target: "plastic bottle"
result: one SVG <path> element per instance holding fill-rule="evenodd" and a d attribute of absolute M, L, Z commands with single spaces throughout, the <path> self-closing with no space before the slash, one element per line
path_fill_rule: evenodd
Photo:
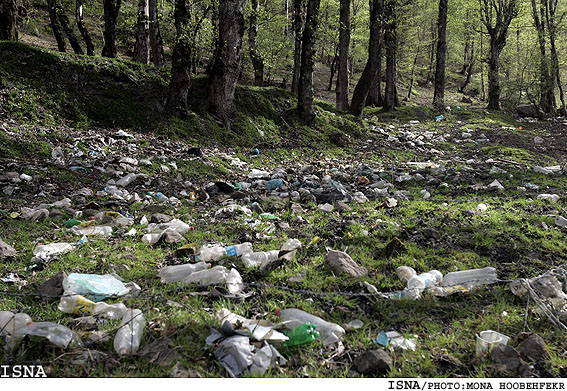
<path fill-rule="evenodd" d="M 195 272 L 208 269 L 211 265 L 204 262 L 199 262 L 194 264 L 187 264 L 172 266 L 167 266 L 161 269 L 158 274 L 160 276 L 163 283 L 180 281 L 189 275 Z"/>
<path fill-rule="evenodd" d="M 345 333 L 345 330 L 340 326 L 336 324 L 328 322 L 318 317 L 298 309 L 292 308 L 291 309 L 277 310 L 276 313 L 283 321 L 289 321 L 286 325 L 289 329 L 293 329 L 304 323 L 309 323 L 317 326 L 320 335 L 318 339 L 322 340 L 325 344 L 330 344 L 339 341 Z"/>
<path fill-rule="evenodd" d="M 198 256 L 198 260 L 205 262 L 211 261 L 215 261 L 221 258 L 226 255 L 231 256 L 240 256 L 249 253 L 253 253 L 252 245 L 249 241 L 241 244 L 224 247 L 220 246 L 210 247 L 202 247 Z"/>
<path fill-rule="evenodd" d="M 89 315 L 97 315 L 106 317 L 110 319 L 121 319 L 127 311 L 126 307 L 123 303 L 109 304 L 102 302 L 98 302 L 96 303 L 80 295 L 71 295 L 66 292 L 63 297 L 61 297 L 58 307 L 59 310 L 65 313 L 88 316 Z"/>
<path fill-rule="evenodd" d="M 145 319 L 142 313 L 139 309 L 127 309 L 120 325 L 120 328 L 117 332 L 114 341 L 114 348 L 117 353 L 121 355 L 126 355 L 136 353 L 139 348 L 145 325 Z"/>
<path fill-rule="evenodd" d="M 38 245 L 34 248 L 33 253 L 34 256 L 42 257 L 43 258 L 60 254 L 73 250 L 73 246 L 68 243 L 52 243 L 45 245 Z"/>
<path fill-rule="evenodd" d="M 406 284 L 409 280 L 417 275 L 416 271 L 412 268 L 407 266 L 401 266 L 397 268 L 396 272 L 399 278 Z"/>
<path fill-rule="evenodd" d="M 65 348 L 70 345 L 80 345 L 81 342 L 77 334 L 64 325 L 51 322 L 29 322 L 24 326 L 16 330 L 13 336 L 15 339 L 11 341 L 11 344 L 16 344 L 22 336 L 29 335 L 47 338 L 52 343 L 63 348 Z"/>
<path fill-rule="evenodd" d="M 254 252 L 245 254 L 242 256 L 242 260 L 245 266 L 248 267 L 263 265 L 278 259 L 280 251 L 278 250 L 270 250 L 272 251 L 258 252 Z"/>
<path fill-rule="evenodd" d="M 27 324 L 33 322 L 30 316 L 24 313 L 14 313 L 10 311 L 0 311 L 0 334 L 14 335 L 15 331 L 21 328 Z"/>
<path fill-rule="evenodd" d="M 226 282 L 227 277 L 229 272 L 224 266 L 216 266 L 212 268 L 205 270 L 197 271 L 186 276 L 182 281 L 185 283 L 198 283 L 202 285 L 207 285 L 220 284 Z"/>
<path fill-rule="evenodd" d="M 450 286 L 470 284 L 475 285 L 481 285 L 494 283 L 498 280 L 495 268 L 491 267 L 485 267 L 487 268 L 465 270 L 456 272 L 452 272 L 445 275 L 442 282 L 442 286 L 446 287 Z"/>
<path fill-rule="evenodd" d="M 133 173 L 129 173 L 131 174 L 126 175 L 116 182 L 116 185 L 121 187 L 125 187 L 132 183 L 137 177 L 137 175 Z"/>
<path fill-rule="evenodd" d="M 294 330 L 284 331 L 284 333 L 289 339 L 285 341 L 284 346 L 288 347 L 297 346 L 309 343 L 313 341 L 319 337 L 319 333 L 317 330 L 317 326 L 309 323 L 304 323 L 299 326 L 293 329 Z"/>
<path fill-rule="evenodd" d="M 407 287 L 409 290 L 414 289 L 424 289 L 439 285 L 443 279 L 443 275 L 439 271 L 435 270 L 430 271 L 413 277 L 408 280 Z"/>

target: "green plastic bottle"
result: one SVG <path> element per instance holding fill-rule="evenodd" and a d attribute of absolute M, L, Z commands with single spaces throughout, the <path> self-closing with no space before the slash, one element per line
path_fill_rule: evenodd
<path fill-rule="evenodd" d="M 80 223 L 82 222 L 76 219 L 71 219 L 64 222 L 65 227 L 70 228 L 74 226 L 82 224 Z"/>
<path fill-rule="evenodd" d="M 289 347 L 297 346 L 302 345 L 309 343 L 313 341 L 319 337 L 319 333 L 317 330 L 317 326 L 309 323 L 303 323 L 292 330 L 284 331 L 284 333 L 289 339 L 284 344 L 284 346 Z"/>

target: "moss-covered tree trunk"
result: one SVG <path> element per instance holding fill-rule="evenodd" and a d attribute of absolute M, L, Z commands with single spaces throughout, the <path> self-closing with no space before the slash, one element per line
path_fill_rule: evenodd
<path fill-rule="evenodd" d="M 50 19 L 50 25 L 57 43 L 58 49 L 61 52 L 66 52 L 66 44 L 64 35 L 60 21 L 57 15 L 57 9 L 56 0 L 47 0 L 48 7 L 48 11 Z"/>
<path fill-rule="evenodd" d="M 258 20 L 259 4 L 258 0 L 251 0 L 251 12 L 249 20 L 249 53 L 250 57 L 254 70 L 254 77 L 256 86 L 262 86 L 264 81 L 264 62 L 258 50 L 257 45 L 258 24 Z"/>
<path fill-rule="evenodd" d="M 303 28 L 304 21 L 303 16 L 304 11 L 302 5 L 303 0 L 293 0 L 293 13 L 294 17 L 293 21 L 294 41 L 294 60 L 292 80 L 291 88 L 292 92 L 297 93 L 298 89 L 301 64 L 302 39 L 301 35 Z"/>
<path fill-rule="evenodd" d="M 303 30 L 301 48 L 301 65 L 298 86 L 298 111 L 301 117 L 305 119 L 308 123 L 312 123 L 314 117 L 313 98 L 314 100 L 313 87 L 313 74 L 315 47 L 316 34 L 318 22 L 318 15 L 320 0 L 308 0 L 307 7 L 305 26 Z"/>
<path fill-rule="evenodd" d="M 174 17 L 176 30 L 176 39 L 173 51 L 172 60 L 171 80 L 169 87 L 167 103 L 167 109 L 182 117 L 186 115 L 188 110 L 187 98 L 191 80 L 191 72 L 190 72 L 192 53 L 191 54 L 190 25 L 190 15 L 187 7 L 186 0 L 176 0 L 175 5 Z"/>
<path fill-rule="evenodd" d="M 150 57 L 149 34 L 149 4 L 148 0 L 138 0 L 137 25 L 136 38 L 133 57 L 134 61 L 144 64 L 149 64 Z"/>
<path fill-rule="evenodd" d="M 104 45 L 102 51 L 102 56 L 113 58 L 117 58 L 116 35 L 116 27 L 117 19 L 121 4 L 121 0 L 103 0 L 104 12 L 104 33 L 103 31 Z"/>
<path fill-rule="evenodd" d="M 243 37 L 245 29 L 244 10 L 243 8 L 246 0 L 219 0 L 219 33 L 218 46 L 210 79 L 208 102 L 210 112 L 218 117 L 226 126 L 230 126 L 230 120 L 234 111 L 234 97 L 237 81 L 240 74 L 241 54 Z"/>
<path fill-rule="evenodd" d="M 89 32 L 86 27 L 84 23 L 83 14 L 83 0 L 76 0 L 76 4 L 75 15 L 77 26 L 82 37 L 85 42 L 86 46 L 87 55 L 94 56 L 94 46 Z"/>
<path fill-rule="evenodd" d="M 384 42 L 386 54 L 386 81 L 384 103 L 383 109 L 386 111 L 394 110 L 396 106 L 399 106 L 399 100 L 397 92 L 397 51 L 398 47 L 397 32 L 397 21 L 396 0 L 384 0 L 384 13 L 385 25 Z"/>
<path fill-rule="evenodd" d="M 338 64 L 338 70 L 336 90 L 336 105 L 338 111 L 347 111 L 349 107 L 348 93 L 349 89 L 349 72 L 350 44 L 351 22 L 350 12 L 351 0 L 341 0 L 340 3 L 339 47 Z"/>
<path fill-rule="evenodd" d="M 160 67 L 164 65 L 164 54 L 163 43 L 160 31 L 159 22 L 159 15 L 158 11 L 157 0 L 149 0 L 149 35 L 151 51 L 151 59 L 153 63 L 156 67 Z"/>
<path fill-rule="evenodd" d="M 555 107 L 554 84 L 554 79 L 551 75 L 549 59 L 547 58 L 546 49 L 545 15 L 545 0 L 541 0 L 539 11 L 540 15 L 538 15 L 538 9 L 536 5 L 536 1 L 532 0 L 531 3 L 534 22 L 538 37 L 538 42 L 540 53 L 539 75 L 540 79 L 540 98 L 539 105 L 544 113 L 555 113 Z"/>
<path fill-rule="evenodd" d="M 443 109 L 445 106 L 444 98 L 445 88 L 445 69 L 447 45 L 446 40 L 447 15 L 448 9 L 448 0 L 439 0 L 439 11 L 437 25 L 437 32 L 438 30 L 437 39 L 436 64 L 433 105 L 436 109 Z"/>
<path fill-rule="evenodd" d="M 16 0 L 0 0 L 0 40 L 18 41 L 17 22 L 17 7 Z"/>

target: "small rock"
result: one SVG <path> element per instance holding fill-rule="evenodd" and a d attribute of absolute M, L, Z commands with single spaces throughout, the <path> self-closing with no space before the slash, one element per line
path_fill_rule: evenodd
<path fill-rule="evenodd" d="M 367 270 L 364 268 L 356 264 L 349 255 L 341 251 L 331 250 L 326 254 L 325 260 L 328 266 L 331 270 L 337 274 L 347 274 L 355 277 L 359 277 L 363 276 L 367 274 Z"/>
<path fill-rule="evenodd" d="M 296 283 L 300 283 L 304 281 L 306 274 L 306 270 L 302 270 L 300 273 L 294 276 L 290 277 L 288 281 L 291 282 Z"/>
<path fill-rule="evenodd" d="M 525 340 L 521 343 L 518 350 L 525 359 L 529 361 L 536 362 L 540 362 L 545 360 L 548 356 L 546 345 L 544 341 L 540 336 L 536 334 L 532 334 Z"/>
<path fill-rule="evenodd" d="M 166 223 L 170 222 L 172 220 L 172 216 L 167 215 L 160 213 L 156 213 L 151 216 L 150 222 L 153 223 L 159 224 Z"/>
<path fill-rule="evenodd" d="M 423 231 L 423 235 L 427 238 L 431 238 L 435 240 L 440 240 L 441 236 L 439 232 L 436 230 L 432 228 L 427 228 Z"/>
<path fill-rule="evenodd" d="M 407 253 L 407 249 L 401 240 L 397 238 L 393 238 L 386 246 L 384 250 L 384 253 L 387 258 L 391 258 L 392 256 Z"/>
<path fill-rule="evenodd" d="M 530 117 L 534 118 L 539 116 L 539 111 L 538 107 L 532 104 L 523 104 L 516 106 L 516 110 L 519 115 L 523 117 Z"/>
<path fill-rule="evenodd" d="M 16 256 L 16 250 L 11 246 L 6 243 L 0 238 L 0 259 Z"/>
<path fill-rule="evenodd" d="M 339 212 L 343 212 L 352 211 L 352 208 L 344 202 L 339 200 L 339 201 L 336 202 L 335 206 L 336 208 Z"/>
<path fill-rule="evenodd" d="M 177 243 L 185 240 L 183 236 L 176 231 L 172 230 L 166 230 L 163 234 L 160 239 L 160 243 L 164 242 L 169 244 L 173 243 Z"/>
<path fill-rule="evenodd" d="M 240 191 L 235 191 L 229 196 L 234 200 L 240 200 L 246 198 L 246 194 L 244 192 Z"/>
<path fill-rule="evenodd" d="M 334 210 L 334 206 L 330 204 L 326 203 L 321 205 L 318 207 L 319 210 L 327 212 L 332 212 Z"/>
<path fill-rule="evenodd" d="M 377 350 L 370 350 L 363 353 L 357 357 L 354 361 L 354 366 L 359 373 L 366 375 L 376 375 L 383 374 L 389 370 L 393 365 L 393 361 L 391 357 L 382 349 Z"/>
<path fill-rule="evenodd" d="M 63 287 L 62 285 L 63 281 L 67 276 L 65 272 L 61 271 L 50 278 L 38 288 L 38 295 L 43 296 L 49 300 L 55 300 L 57 299 L 49 296 L 58 296 L 63 294 Z"/>
<path fill-rule="evenodd" d="M 176 363 L 175 367 L 171 370 L 170 375 L 170 377 L 177 378 L 201 378 L 202 376 L 197 370 L 193 369 L 188 369 L 180 364 L 181 363 Z"/>
<path fill-rule="evenodd" d="M 520 366 L 521 362 L 519 354 L 513 347 L 503 344 L 499 344 L 492 350 L 491 355 L 492 360 L 495 365 L 496 364 L 498 372 L 503 372 L 507 374 L 511 374 L 515 372 Z"/>

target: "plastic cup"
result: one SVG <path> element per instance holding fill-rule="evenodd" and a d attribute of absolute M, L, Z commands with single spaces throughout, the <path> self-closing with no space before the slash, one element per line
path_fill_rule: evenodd
<path fill-rule="evenodd" d="M 489 353 L 493 348 L 499 344 L 503 344 L 506 345 L 509 339 L 509 337 L 495 331 L 490 330 L 486 330 L 477 335 L 476 348 L 476 356 L 479 357 Z"/>

